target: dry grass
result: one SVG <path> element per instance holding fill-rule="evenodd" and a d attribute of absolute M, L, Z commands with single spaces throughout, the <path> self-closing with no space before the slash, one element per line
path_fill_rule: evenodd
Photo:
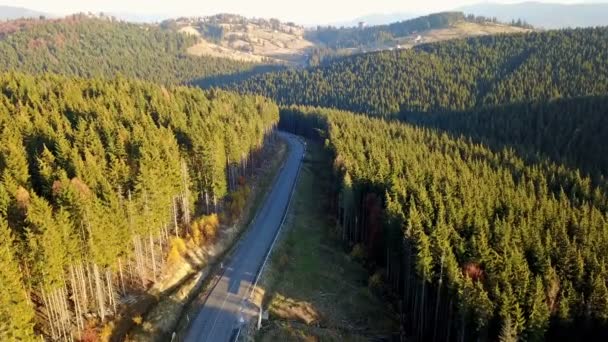
<path fill-rule="evenodd" d="M 329 188 L 329 161 L 318 145 L 309 144 L 311 151 L 306 156 L 286 224 L 268 265 L 260 280 L 260 287 L 264 289 L 264 303 L 269 312 L 270 319 L 256 336 L 256 340 L 267 341 L 359 341 L 364 341 L 376 336 L 386 336 L 397 329 L 395 317 L 388 304 L 374 295 L 367 286 L 368 272 L 342 249 L 332 233 L 332 226 L 326 214 L 328 200 L 326 192 L 319 190 Z"/>
<path fill-rule="evenodd" d="M 531 30 L 507 25 L 489 23 L 485 24 L 472 23 L 468 22 L 461 22 L 449 28 L 433 30 L 421 33 L 424 42 L 433 42 L 470 37 L 489 35 L 503 34 L 522 33 L 528 32 Z"/>
<path fill-rule="evenodd" d="M 287 62 L 300 61 L 305 58 L 307 51 L 315 45 L 303 37 L 305 32 L 301 29 L 292 28 L 290 32 L 277 31 L 250 23 L 246 27 L 238 26 L 225 25 L 228 32 L 222 41 L 217 43 L 213 43 L 201 38 L 197 44 L 187 49 L 188 53 L 197 56 L 208 55 L 208 56 L 228 58 L 241 61 L 254 62 Z M 180 29 L 180 31 L 188 34 L 200 36 L 200 34 L 195 27 L 189 26 Z"/>

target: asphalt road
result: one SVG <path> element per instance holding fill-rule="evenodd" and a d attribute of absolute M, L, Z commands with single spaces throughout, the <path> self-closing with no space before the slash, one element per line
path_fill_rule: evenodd
<path fill-rule="evenodd" d="M 244 236 L 237 246 L 229 262 L 224 265 L 224 273 L 210 293 L 203 307 L 191 324 L 185 342 L 206 341 L 232 341 L 243 323 L 257 317 L 257 310 L 246 300 L 256 279 L 257 272 L 262 265 L 279 229 L 293 189 L 304 152 L 304 146 L 295 136 L 281 132 L 279 134 L 286 140 L 289 146 L 289 154 L 283 168 L 277 178 L 273 187 Z"/>

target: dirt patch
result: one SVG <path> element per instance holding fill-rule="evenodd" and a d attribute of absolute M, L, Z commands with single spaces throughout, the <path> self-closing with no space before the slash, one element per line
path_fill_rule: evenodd
<path fill-rule="evenodd" d="M 320 317 L 318 312 L 310 302 L 295 300 L 294 299 L 285 297 L 279 294 L 277 294 L 273 299 L 270 309 L 273 314 L 282 319 L 296 321 L 300 321 L 308 325 L 318 322 Z"/>

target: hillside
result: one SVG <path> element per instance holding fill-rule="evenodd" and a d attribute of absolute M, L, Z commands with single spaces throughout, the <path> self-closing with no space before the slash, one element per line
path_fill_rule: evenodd
<path fill-rule="evenodd" d="M 505 25 L 484 17 L 465 16 L 462 12 L 441 12 L 385 25 L 367 26 L 362 22 L 359 27 L 344 28 L 320 27 L 308 34 L 310 39 L 319 43 L 326 47 L 337 49 L 351 48 L 370 49 L 380 50 L 395 47 L 420 44 L 428 41 L 427 36 L 431 35 L 437 30 L 449 30 L 459 26 L 460 35 L 453 35 L 460 38 L 483 33 L 483 28 L 490 27 L 493 33 L 507 33 L 527 31 L 525 27 L 519 28 Z M 436 39 L 442 40 L 440 35 L 436 35 Z"/>
<path fill-rule="evenodd" d="M 204 55 L 219 57 L 226 57 L 234 59 L 255 62 L 282 62 L 303 63 L 306 56 L 306 52 L 313 44 L 304 38 L 304 28 L 291 23 L 282 23 L 275 19 L 249 19 L 236 15 L 222 14 L 217 16 L 198 18 L 185 18 L 169 21 L 165 21 L 162 25 L 176 28 L 180 31 L 198 38 L 198 43 L 187 50 L 190 54 L 199 56 Z"/>
<path fill-rule="evenodd" d="M 280 128 L 322 141 L 333 157 L 335 204 L 326 213 L 336 219 L 334 234 L 352 249 L 351 255 L 364 259 L 370 269 L 369 287 L 390 292 L 404 319 L 401 332 L 408 340 L 427 341 L 435 340 L 494 341 L 606 340 L 608 336 L 608 273 L 605 263 L 608 247 L 607 186 L 596 187 L 576 170 L 542 159 L 527 161 L 511 149 L 492 149 L 474 142 L 465 136 L 451 136 L 442 132 L 340 111 L 317 108 L 288 107 L 281 111 Z M 601 115 L 583 121 L 601 125 Z M 526 153 L 535 154 L 535 146 L 530 146 Z M 606 131 L 595 136 L 605 138 Z"/>
<path fill-rule="evenodd" d="M 243 209 L 249 166 L 256 162 L 258 153 L 278 119 L 278 107 L 266 99 L 214 90 L 207 92 L 192 87 L 169 87 L 121 78 L 113 80 L 68 78 L 55 75 L 35 76 L 13 73 L 0 75 L 0 226 L 0 341 L 64 340 L 97 340 L 97 335 L 107 339 L 113 330 L 108 318 L 117 318 L 128 304 L 173 271 L 172 267 L 190 250 L 195 250 L 215 237 L 220 223 L 234 222 Z M 96 324 L 104 328 L 98 335 Z"/>
<path fill-rule="evenodd" d="M 182 18 L 163 22 L 161 26 L 178 31 L 197 38 L 197 43 L 187 49 L 190 55 L 229 58 L 235 60 L 262 63 L 278 63 L 298 66 L 316 64 L 327 57 L 345 55 L 374 50 L 403 49 L 424 43 L 467 37 L 493 34 L 527 32 L 529 28 L 510 26 L 482 18 L 466 17 L 461 13 L 440 13 L 385 25 L 365 27 L 320 27 L 309 29 L 290 23 L 283 23 L 275 19 L 250 19 L 235 15 L 226 14 L 199 18 Z"/>
<path fill-rule="evenodd" d="M 119 74 L 129 77 L 164 83 L 186 82 L 210 76 L 233 73 L 250 69 L 253 64 L 210 57 L 194 57 L 187 54 L 186 50 L 196 42 L 196 38 L 150 25 L 138 25 L 117 21 L 110 17 L 99 18 L 81 14 L 63 19 L 51 20 L 41 20 L 33 19 L 24 21 L 1 23 L 0 28 L 3 33 L 0 40 L 0 71 L 21 71 L 35 74 L 46 72 L 85 77 L 100 76 L 110 77 Z"/>
<path fill-rule="evenodd" d="M 599 2 L 593 3 L 566 4 L 556 3 L 544 3 L 531 1 L 511 4 L 503 4 L 487 2 L 470 5 L 458 8 L 458 10 L 468 13 L 489 17 L 495 17 L 501 21 L 508 22 L 521 19 L 536 27 L 550 29 L 605 26 L 608 25 L 608 3 L 603 3 Z"/>
<path fill-rule="evenodd" d="M 245 92 L 251 92 L 268 96 L 283 104 L 299 104 L 332 107 L 379 115 L 392 115 L 409 112 L 440 112 L 471 109 L 476 107 L 555 98 L 605 94 L 608 90 L 608 28 L 597 28 L 482 37 L 421 45 L 409 50 L 391 51 L 363 54 L 331 61 L 320 66 L 301 70 L 290 70 L 258 75 L 230 86 Z"/>
<path fill-rule="evenodd" d="M 601 96 L 563 98 L 546 101 L 530 101 L 513 104 L 478 108 L 469 111 L 436 113 L 411 113 L 403 114 L 400 119 L 413 124 L 443 130 L 457 136 L 463 135 L 498 150 L 505 148 L 513 149 L 521 156 L 526 156 L 528 160 L 548 159 L 571 168 L 580 170 L 582 174 L 589 174 L 597 184 L 605 184 L 608 174 L 608 146 L 603 142 L 608 140 L 608 98 L 605 93 Z"/>

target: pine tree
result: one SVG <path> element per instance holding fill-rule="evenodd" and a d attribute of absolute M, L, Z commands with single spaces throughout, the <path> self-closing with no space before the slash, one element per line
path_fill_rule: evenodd
<path fill-rule="evenodd" d="M 608 322 L 608 289 L 606 285 L 606 277 L 600 273 L 595 276 L 593 281 L 592 286 L 591 294 L 589 300 L 589 306 L 591 314 L 594 318 L 603 323 Z"/>
<path fill-rule="evenodd" d="M 527 332 L 526 336 L 529 341 L 543 341 L 545 333 L 549 325 L 550 312 L 546 302 L 547 301 L 543 283 L 540 277 L 537 276 L 530 292 L 529 307 L 529 318 L 527 322 Z"/>
<path fill-rule="evenodd" d="M 28 341 L 34 339 L 33 326 L 34 311 L 31 303 L 22 283 L 21 272 L 13 254 L 13 239 L 5 220 L 0 216 L 0 253 L 0 297 L 0 340 L 7 341 Z"/>
<path fill-rule="evenodd" d="M 511 321 L 511 318 L 512 317 L 508 316 L 502 321 L 502 325 L 500 333 L 498 340 L 501 342 L 515 342 L 519 341 L 517 331 L 514 327 Z"/>

